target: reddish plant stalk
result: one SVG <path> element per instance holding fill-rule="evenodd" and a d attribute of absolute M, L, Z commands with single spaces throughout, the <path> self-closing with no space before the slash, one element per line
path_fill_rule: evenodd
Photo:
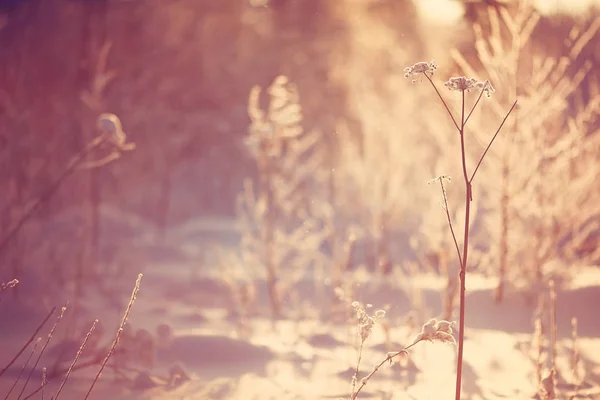
<path fill-rule="evenodd" d="M 460 136 L 461 156 L 462 168 L 465 185 L 465 215 L 463 245 L 462 255 L 458 248 L 457 240 L 454 232 L 441 177 L 440 181 L 444 198 L 445 206 L 451 233 L 454 241 L 457 247 L 457 252 L 460 266 L 459 319 L 459 329 L 456 382 L 455 395 L 455 400 L 460 400 L 461 396 L 462 374 L 464 342 L 465 312 L 465 297 L 466 287 L 465 283 L 466 275 L 466 268 L 468 260 L 468 252 L 470 221 L 470 209 L 472 198 L 472 182 L 483 160 L 507 119 L 515 107 L 517 102 L 515 101 L 510 109 L 507 113 L 479 159 L 470 177 L 466 165 L 465 126 L 470 117 L 477 106 L 483 94 L 484 90 L 481 91 L 477 99 L 465 119 L 465 89 L 461 91 L 462 100 L 461 103 L 461 113 L 460 126 L 456 121 L 450 109 L 429 75 L 426 72 L 424 75 L 432 85 L 436 93 L 442 102 Z"/>

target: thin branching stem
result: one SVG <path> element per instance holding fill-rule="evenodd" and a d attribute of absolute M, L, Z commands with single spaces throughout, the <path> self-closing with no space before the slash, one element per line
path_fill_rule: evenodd
<path fill-rule="evenodd" d="M 40 324 L 30 338 L 20 350 L 14 357 L 0 372 L 0 377 L 5 373 L 20 356 L 24 351 L 33 341 L 39 332 L 49 319 L 55 311 L 56 307 L 53 307 L 49 313 Z"/>
<path fill-rule="evenodd" d="M 95 357 L 92 359 L 82 363 L 80 363 L 73 367 L 71 373 L 80 370 L 93 366 L 100 365 L 104 357 Z M 132 367 L 127 367 L 116 364 L 109 363 L 106 367 L 111 368 L 114 372 L 118 372 L 118 370 L 124 370 L 139 373 L 143 370 Z M 57 370 L 48 378 L 50 379 L 65 374 L 68 370 L 68 368 L 65 368 Z M 115 353 L 118 354 L 119 350 L 117 349 Z"/>
<path fill-rule="evenodd" d="M 352 395 L 351 400 L 355 400 L 361 391 L 367 383 L 372 376 L 387 362 L 391 362 L 393 359 L 401 354 L 408 354 L 407 350 L 414 346 L 414 345 L 420 341 L 416 341 L 399 351 L 394 353 L 388 353 L 385 359 L 375 366 L 371 372 L 361 380 L 361 384 L 354 394 Z"/>
<path fill-rule="evenodd" d="M 8 400 L 9 397 L 12 392 L 18 383 L 25 370 L 29 364 L 29 363 L 35 352 L 40 341 L 40 337 L 38 339 L 34 345 L 30 354 L 26 361 L 23 365 L 18 375 L 10 389 L 6 395 L 4 399 L 4 400 Z"/>
<path fill-rule="evenodd" d="M 55 194 L 63 182 L 89 154 L 105 142 L 105 135 L 97 137 L 86 146 L 87 147 L 74 157 L 61 174 L 51 185 L 28 209 L 8 233 L 0 242 L 0 254 L 3 252 L 10 242 L 28 220 Z"/>
<path fill-rule="evenodd" d="M 484 90 L 481 90 L 477 99 L 467 116 L 465 120 L 463 125 L 466 126 L 467 123 L 472 114 L 476 108 L 484 93 Z"/>
<path fill-rule="evenodd" d="M 94 330 L 98 320 L 96 319 L 93 323 L 85 338 L 81 345 L 68 370 L 58 389 L 56 394 L 53 399 L 58 400 L 59 396 L 67 381 L 76 364 L 80 357 L 91 335 Z"/>
<path fill-rule="evenodd" d="M 99 379 L 108 362 L 110 358 L 114 352 L 129 316 L 133 305 L 137 297 L 138 293 L 140 289 L 141 281 L 143 274 L 139 274 L 132 292 L 130 300 L 126 308 L 123 318 L 110 349 L 105 358 L 88 391 L 84 399 L 84 400 L 88 399 L 95 385 Z"/>
<path fill-rule="evenodd" d="M 515 107 L 517 103 L 517 99 L 515 101 L 503 119 L 497 130 L 490 141 L 484 152 L 480 158 L 468 182 L 472 182 L 483 160 L 490 148 L 503 126 L 505 122 Z"/>
<path fill-rule="evenodd" d="M 41 388 L 41 400 L 44 400 L 44 386 L 46 385 L 47 381 L 46 369 L 45 366 L 42 370 L 42 384 L 40 390 Z"/>
<path fill-rule="evenodd" d="M 450 229 L 455 246 L 457 253 L 460 265 L 462 268 L 462 258 L 459 246 L 454 230 L 451 218 L 447 201 L 447 197 L 444 185 L 443 184 L 443 177 L 440 177 L 439 180 L 441 187 L 442 195 L 444 203 L 444 209 L 446 213 Z"/>
<path fill-rule="evenodd" d="M 466 269 L 468 257 L 469 225 L 470 227 L 470 203 L 472 199 L 471 190 L 471 184 L 468 179 L 466 163 L 465 138 L 464 132 L 465 120 L 465 93 L 463 89 L 462 94 L 460 139 L 461 151 L 461 157 L 463 172 L 463 176 L 465 184 L 465 218 L 464 233 L 462 259 L 460 271 L 459 316 L 459 332 L 456 381 L 455 396 L 455 400 L 460 400 L 461 396 L 462 373 L 464 342 L 465 312 L 465 287 Z"/>
<path fill-rule="evenodd" d="M 427 78 L 433 87 L 438 96 L 442 102 L 448 113 L 448 114 L 452 120 L 453 124 L 459 132 L 461 129 L 455 119 L 448 105 L 447 104 L 433 81 L 430 76 L 425 73 L 423 75 Z"/>
<path fill-rule="evenodd" d="M 45 375 L 41 385 L 32 392 L 22 399 L 26 400 L 30 399 L 37 394 L 41 392 L 43 393 L 44 388 L 52 381 L 53 377 L 59 376 L 67 372 L 69 369 L 62 369 L 50 376 Z M 73 367 L 71 373 L 83 369 L 100 364 L 102 360 L 102 357 L 95 357 L 94 359 L 87 361 L 83 363 L 80 363 Z M 123 369 L 123 366 L 119 366 L 111 364 L 109 364 L 105 367 L 113 369 L 114 373 L 118 373 L 120 369 Z M 126 370 L 134 372 L 139 374 L 143 370 L 131 367 L 127 367 Z"/>
<path fill-rule="evenodd" d="M 39 354 L 33 367 L 30 371 L 26 381 L 18 396 L 17 400 L 20 400 L 29 382 L 41 359 L 55 332 L 56 328 L 62 319 L 66 310 L 66 307 L 62 307 L 61 311 L 49 333 L 47 338 Z"/>
<path fill-rule="evenodd" d="M 0 302 L 1 304 L 4 297 L 4 292 L 11 288 L 13 288 L 20 282 L 16 279 L 14 279 L 6 283 L 0 283 Z"/>
<path fill-rule="evenodd" d="M 352 393 L 354 397 L 354 395 L 356 387 L 360 365 L 362 358 L 362 353 L 364 345 L 364 340 L 361 340 L 360 346 L 358 354 L 358 358 L 354 374 L 352 381 Z"/>
<path fill-rule="evenodd" d="M 34 396 L 41 391 L 42 391 L 43 394 L 43 390 L 45 387 L 50 381 L 51 380 L 45 379 L 47 380 L 43 380 L 41 385 L 35 390 L 25 397 L 24 396 L 23 400 L 28 400 Z"/>

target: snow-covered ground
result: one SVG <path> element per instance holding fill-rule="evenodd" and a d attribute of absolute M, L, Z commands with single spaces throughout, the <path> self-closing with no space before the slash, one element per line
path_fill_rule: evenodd
<path fill-rule="evenodd" d="M 328 317 L 333 298 L 333 289 L 304 279 L 288 290 L 296 295 L 286 299 L 286 317 L 273 321 L 269 318 L 268 303 L 263 284 L 259 281 L 256 304 L 249 316 L 242 320 L 232 312 L 232 301 L 228 289 L 220 280 L 207 248 L 227 237 L 227 246 L 235 246 L 235 223 L 215 220 L 187 224 L 169 232 L 166 240 L 158 244 L 152 235 L 140 236 L 128 255 L 131 265 L 117 283 L 112 307 L 102 294 L 90 291 L 72 314 L 67 313 L 27 387 L 25 395 L 40 385 L 42 367 L 52 368 L 61 349 L 67 357 L 59 367 L 66 368 L 92 322 L 97 317 L 101 325 L 94 336 L 97 350 L 85 350 L 78 364 L 91 366 L 74 371 L 60 396 L 65 399 L 82 399 L 99 367 L 94 357 L 101 359 L 117 328 L 137 273 L 144 273 L 141 289 L 113 362 L 124 362 L 120 375 L 108 367 L 89 399 L 241 399 L 348 399 L 357 358 L 356 325 Z M 514 293 L 499 305 L 494 303 L 492 293 L 494 282 L 482 276 L 470 274 L 468 279 L 463 399 L 530 399 L 536 393 L 535 366 L 531 353 L 534 307 L 526 304 L 523 296 Z M 401 283 L 362 274 L 358 270 L 354 287 L 354 299 L 387 310 L 388 331 L 377 326 L 365 345 L 358 379 L 365 375 L 390 352 L 411 342 L 425 320 L 411 326 L 405 319 L 412 308 L 410 298 L 402 288 L 420 289 L 428 317 L 438 317 L 441 310 L 441 292 L 445 281 L 436 276 L 422 274 Z M 600 268 L 590 267 L 579 272 L 569 286 L 558 291 L 557 318 L 560 379 L 558 387 L 561 398 L 567 398 L 576 388 L 567 384 L 569 370 L 571 318 L 578 318 L 579 337 L 578 344 L 586 375 L 579 389 L 580 398 L 600 398 L 600 326 L 597 308 L 600 303 Z M 366 386 L 358 399 L 454 399 L 456 349 L 452 344 L 420 342 L 410 352 L 410 358 L 392 367 L 385 365 Z M 32 333 L 49 308 L 42 304 L 35 308 L 20 306 L 8 295 L 0 305 L 0 367 L 6 364 Z M 0 379 L 0 398 L 10 389 L 28 355 L 28 350 Z M 53 395 L 62 379 L 60 374 L 45 388 L 45 399 Z M 16 399 L 27 376 L 27 371 L 9 398 Z M 37 335 L 45 339 L 52 321 Z"/>

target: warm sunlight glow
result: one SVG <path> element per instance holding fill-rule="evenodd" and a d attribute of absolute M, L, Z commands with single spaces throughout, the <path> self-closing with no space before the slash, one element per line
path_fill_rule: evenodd
<path fill-rule="evenodd" d="M 561 13 L 573 15 L 581 14 L 589 11 L 592 6 L 600 6 L 600 0 L 533 0 L 533 4 L 542 15 L 549 15 L 557 13 Z"/>
<path fill-rule="evenodd" d="M 0 0 L 0 400 L 151 400 L 200 399 L 222 400 L 521 399 L 555 400 L 600 398 L 600 190 L 600 68 L 600 17 L 586 11 L 600 0 L 110 0 L 95 8 L 92 0 L 66 1 Z"/>
<path fill-rule="evenodd" d="M 420 18 L 424 21 L 439 25 L 451 25 L 456 23 L 464 15 L 464 6 L 459 1 L 447 0 L 422 0 L 420 1 L 415 1 Z"/>

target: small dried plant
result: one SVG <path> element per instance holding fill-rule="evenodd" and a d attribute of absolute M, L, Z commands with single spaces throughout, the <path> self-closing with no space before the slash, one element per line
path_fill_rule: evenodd
<path fill-rule="evenodd" d="M 385 310 L 377 310 L 373 315 L 369 315 L 368 310 L 373 306 L 370 304 L 363 305 L 357 301 L 353 301 L 352 305 L 358 325 L 358 335 L 360 343 L 359 345 L 357 362 L 354 374 L 352 378 L 352 399 L 356 398 L 360 389 L 357 392 L 356 388 L 363 350 L 364 344 L 371 334 L 376 322 L 384 318 L 385 314 Z"/>
<path fill-rule="evenodd" d="M 545 305 L 546 303 L 544 297 L 540 294 L 538 301 L 538 307 L 534 322 L 533 347 L 535 351 L 533 357 L 536 374 L 536 384 L 540 383 L 542 379 L 542 375 L 545 362 L 544 353 L 546 326 L 544 322 Z"/>
<path fill-rule="evenodd" d="M 230 312 L 236 319 L 240 332 L 243 336 L 249 334 L 251 330 L 249 317 L 255 310 L 257 303 L 257 295 L 254 272 L 244 264 L 242 255 L 238 255 L 233 250 L 217 249 L 217 258 L 220 268 L 220 280 L 226 288 L 231 301 Z"/>
<path fill-rule="evenodd" d="M 1 304 L 4 295 L 4 291 L 15 287 L 20 282 L 16 279 L 13 279 L 7 282 L 0 282 L 0 302 Z"/>
<path fill-rule="evenodd" d="M 29 371 L 26 381 L 18 395 L 19 399 L 27 400 L 41 392 L 43 397 L 45 387 L 57 377 L 62 375 L 62 380 L 53 398 L 57 399 L 62 392 L 71 374 L 77 370 L 94 366 L 100 365 L 100 369 L 94 378 L 85 398 L 87 399 L 105 368 L 110 366 L 118 375 L 121 366 L 118 362 L 112 365 L 107 363 L 116 353 L 116 348 L 121 337 L 127 336 L 125 327 L 134 302 L 140 289 L 142 274 L 139 274 L 129 302 L 112 344 L 107 351 L 106 356 L 102 357 L 103 348 L 96 348 L 99 339 L 93 335 L 98 325 L 98 319 L 93 322 L 67 369 L 59 369 L 55 368 L 49 373 L 45 366 L 42 371 L 42 382 L 40 386 L 28 394 L 24 395 L 26 389 L 40 361 L 55 333 L 57 327 L 65 315 L 66 307 L 62 307 L 61 311 L 49 332 L 47 337 L 38 354 L 35 362 Z M 57 309 L 53 308 L 19 352 L 15 356 L 0 372 L 0 377 L 9 369 L 31 343 Z M 79 362 L 87 346 L 95 354 L 88 360 L 84 362 Z M 28 360 L 26 361 L 25 366 L 29 364 L 29 360 L 34 354 L 37 344 L 41 342 L 41 337 L 32 350 Z M 14 385 L 16 385 L 26 367 L 23 368 Z M 12 388 L 6 398 L 11 394 Z"/>
<path fill-rule="evenodd" d="M 571 377 L 576 388 L 581 384 L 584 378 L 584 373 L 582 373 L 582 363 L 579 346 L 578 337 L 578 321 L 576 317 L 571 318 L 571 340 L 570 355 L 569 364 L 571 372 Z"/>
<path fill-rule="evenodd" d="M 455 396 L 456 400 L 460 400 L 461 396 L 462 371 L 465 321 L 465 284 L 468 260 L 469 240 L 471 209 L 471 203 L 473 199 L 473 181 L 480 167 L 482 162 L 498 135 L 504 124 L 516 105 L 516 100 L 505 115 L 489 142 L 472 171 L 468 171 L 466 145 L 466 126 L 484 94 L 489 97 L 496 91 L 489 81 L 479 81 L 473 78 L 463 77 L 452 77 L 444 85 L 451 91 L 459 92 L 461 97 L 460 117 L 455 117 L 448 104 L 431 78 L 438 66 L 433 62 L 419 62 L 405 69 L 405 78 L 411 79 L 414 84 L 420 79 L 426 79 L 431 85 L 447 112 L 459 136 L 460 142 L 463 178 L 465 189 L 464 235 L 461 251 L 453 225 L 452 219 L 449 209 L 444 182 L 449 180 L 446 176 L 441 176 L 435 179 L 440 185 L 443 200 L 442 207 L 445 211 L 460 266 L 459 317 L 459 332 L 457 366 L 457 374 Z M 479 95 L 469 108 L 466 103 L 466 92 L 478 91 Z"/>
<path fill-rule="evenodd" d="M 43 193 L 39 198 L 32 202 L 28 208 L 0 240 L 0 254 L 4 251 L 11 241 L 30 218 L 32 218 L 41 208 L 44 204 L 48 202 L 57 191 L 66 178 L 70 176 L 76 169 L 81 167 L 92 168 L 106 164 L 114 159 L 107 161 L 88 163 L 86 160 L 88 156 L 101 147 L 108 143 L 111 149 L 111 153 L 117 153 L 120 155 L 122 151 L 132 150 L 136 145 L 126 142 L 126 136 L 122 128 L 119 118 L 113 114 L 102 114 L 98 117 L 97 124 L 101 132 L 82 149 L 78 154 L 74 156 L 61 173 Z"/>
<path fill-rule="evenodd" d="M 93 380 L 91 385 L 84 399 L 85 400 L 89 397 L 94 387 L 101 375 L 107 364 L 109 360 L 113 354 L 118 344 L 125 325 L 126 324 L 133 305 L 136 299 L 140 289 L 141 281 L 143 275 L 139 274 L 132 292 L 130 300 L 126 308 L 122 321 L 116 334 L 112 344 L 98 372 Z"/>
<path fill-rule="evenodd" d="M 258 185 L 247 179 L 238 202 L 238 210 L 242 233 L 242 247 L 244 262 L 265 268 L 266 282 L 272 317 L 280 317 L 282 312 L 282 295 L 286 286 L 293 284 L 309 266 L 314 265 L 322 259 L 320 248 L 328 234 L 323 228 L 319 196 L 319 186 L 324 181 L 320 173 L 324 155 L 317 145 L 321 139 L 318 131 L 305 132 L 301 126 L 302 114 L 297 88 L 284 76 L 278 76 L 267 89 L 269 104 L 266 110 L 260 104 L 261 87 L 256 86 L 250 91 L 248 108 L 251 123 L 246 141 L 247 148 L 258 170 Z M 280 270 L 284 264 L 288 269 L 284 275 Z"/>
<path fill-rule="evenodd" d="M 383 365 L 389 362 L 391 366 L 395 360 L 402 355 L 408 355 L 408 350 L 417 344 L 423 341 L 457 344 L 453 335 L 453 330 L 454 322 L 432 319 L 423 325 L 420 331 L 412 342 L 412 343 L 400 350 L 387 353 L 385 359 L 373 367 L 372 371 L 360 380 L 360 385 L 356 388 L 359 367 L 361 359 L 362 349 L 362 345 L 370 333 L 375 322 L 374 318 L 369 316 L 365 312 L 364 308 L 360 308 L 360 304 L 353 305 L 357 311 L 357 316 L 359 319 L 361 346 L 359 350 L 359 357 L 355 374 L 352 380 L 352 391 L 351 400 L 355 400 L 361 391 L 372 377 L 376 374 Z M 380 309 L 380 318 L 385 317 L 385 312 Z M 378 315 L 376 311 L 375 317 Z"/>
<path fill-rule="evenodd" d="M 490 104 L 491 115 L 501 117 L 514 98 L 519 97 L 519 109 L 514 112 L 507 137 L 489 154 L 495 161 L 487 171 L 491 178 L 482 183 L 483 189 L 494 197 L 499 204 L 485 217 L 484 224 L 492 239 L 492 246 L 488 249 L 498 277 L 495 299 L 499 301 L 503 300 L 506 283 L 520 284 L 524 287 L 539 287 L 536 283 L 553 279 L 547 277 L 549 263 L 561 257 L 582 262 L 581 256 L 573 257 L 572 251 L 580 247 L 598 225 L 593 222 L 597 216 L 597 199 L 593 177 L 598 175 L 597 157 L 600 141 L 597 127 L 599 96 L 590 75 L 593 71 L 591 60 L 581 57 L 600 29 L 600 17 L 594 16 L 591 20 L 575 22 L 565 38 L 561 56 L 549 54 L 547 49 L 540 51 L 536 46 L 535 33 L 541 30 L 540 15 L 533 6 L 533 2 L 525 0 L 506 7 L 488 7 L 483 20 L 473 24 L 475 55 L 454 49 L 450 53 L 462 72 L 469 75 L 485 74 L 506 89 L 493 98 Z M 589 257 L 597 257 L 597 252 L 590 248 Z M 568 183 L 570 191 L 563 190 Z M 473 124 L 486 123 L 478 120 Z M 482 136 L 476 140 L 486 141 Z"/>
<path fill-rule="evenodd" d="M 535 398 L 542 399 L 549 399 L 562 398 L 565 394 L 565 388 L 570 387 L 571 394 L 569 398 L 575 398 L 578 394 L 585 377 L 585 369 L 581 357 L 578 343 L 577 318 L 571 318 L 571 343 L 564 351 L 563 357 L 567 358 L 564 362 L 560 362 L 560 356 L 558 338 L 558 326 L 556 316 L 557 295 L 555 286 L 552 281 L 547 286 L 547 290 L 538 294 L 538 304 L 534 313 L 534 330 L 529 347 L 523 346 L 522 351 L 531 359 L 535 374 L 535 381 L 536 393 Z"/>

